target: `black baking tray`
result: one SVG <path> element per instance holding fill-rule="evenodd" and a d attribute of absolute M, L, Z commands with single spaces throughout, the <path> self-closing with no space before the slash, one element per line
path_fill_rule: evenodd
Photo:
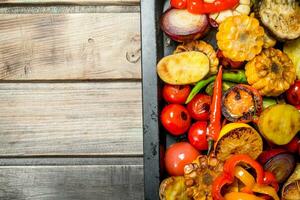
<path fill-rule="evenodd" d="M 167 134 L 161 126 L 159 119 L 159 114 L 163 104 L 160 92 L 163 84 L 158 77 L 156 71 L 156 64 L 163 56 L 168 55 L 174 50 L 176 44 L 168 39 L 163 33 L 160 28 L 159 23 L 160 18 L 164 10 L 168 9 L 169 1 L 163 0 L 141 0 L 141 21 L 142 43 L 142 72 L 143 106 L 143 124 L 144 146 L 144 196 L 146 200 L 159 200 L 159 185 L 161 181 L 166 175 L 164 171 L 162 163 L 164 151 L 164 149 L 175 141 L 182 138 L 174 138 Z"/>
<path fill-rule="evenodd" d="M 146 200 L 159 200 L 159 184 L 166 176 L 163 165 L 163 161 L 164 149 L 171 144 L 177 141 L 184 140 L 186 136 L 175 138 L 169 135 L 161 126 L 159 118 L 160 111 L 164 104 L 160 94 L 163 84 L 156 74 L 156 64 L 163 56 L 170 55 L 173 51 L 177 44 L 169 39 L 162 31 L 159 24 L 160 18 L 164 10 L 168 9 L 170 4 L 168 0 L 141 0 L 141 22 L 142 44 L 142 79 L 143 101 L 143 116 L 144 166 L 144 195 Z M 208 42 L 216 48 L 215 31 L 211 30 L 209 35 L 202 39 Z"/>

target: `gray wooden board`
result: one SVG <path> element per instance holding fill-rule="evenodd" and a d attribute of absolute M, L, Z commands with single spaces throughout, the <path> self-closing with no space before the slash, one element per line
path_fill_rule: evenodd
<path fill-rule="evenodd" d="M 140 55 L 139 13 L 83 13 L 61 14 L 44 14 L 0 14 L 0 79 L 7 80 L 80 80 L 103 79 L 141 79 Z"/>
<path fill-rule="evenodd" d="M 3 200 L 121 200 L 139 200 L 143 199 L 143 169 L 142 165 L 87 165 L 83 166 L 16 166 L 0 167 L 0 199 Z"/>
<path fill-rule="evenodd" d="M 64 155 L 143 155 L 143 147 L 141 92 L 141 86 L 140 82 L 89 82 L 71 83 L 0 83 L 0 156 L 34 156 L 41 155 L 45 156 Z"/>

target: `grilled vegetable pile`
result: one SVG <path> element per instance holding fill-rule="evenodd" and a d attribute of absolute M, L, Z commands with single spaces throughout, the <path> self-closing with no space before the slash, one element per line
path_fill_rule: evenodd
<path fill-rule="evenodd" d="M 161 59 L 157 65 L 157 74 L 164 83 L 162 94 L 164 101 L 163 108 L 160 114 L 160 122 L 164 130 L 163 134 L 168 134 L 178 142 L 167 147 L 164 157 L 165 169 L 169 177 L 162 181 L 159 191 L 160 199 L 167 200 L 247 200 L 282 199 L 287 200 L 300 199 L 300 65 L 300 6 L 298 0 L 263 0 L 259 1 L 241 0 L 170 0 L 170 8 L 161 16 L 161 28 L 176 46 L 173 53 Z"/>

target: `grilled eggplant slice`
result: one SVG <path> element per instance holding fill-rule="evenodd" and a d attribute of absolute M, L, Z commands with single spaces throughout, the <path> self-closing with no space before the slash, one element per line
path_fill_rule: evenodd
<path fill-rule="evenodd" d="M 288 40 L 292 40 L 300 37 L 300 11 L 299 0 L 261 0 L 256 9 L 256 14 L 258 18 L 259 18 L 261 22 L 273 35 L 275 37 L 279 40 L 283 41 Z"/>

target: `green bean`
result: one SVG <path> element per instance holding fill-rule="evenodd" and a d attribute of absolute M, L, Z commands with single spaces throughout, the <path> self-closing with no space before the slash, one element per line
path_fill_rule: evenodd
<path fill-rule="evenodd" d="M 236 83 L 247 83 L 247 80 L 245 74 L 243 70 L 239 70 L 235 71 L 223 72 L 223 79 L 224 81 L 228 81 Z M 195 95 L 199 93 L 203 88 L 216 79 L 216 76 L 212 76 L 208 78 L 200 81 L 196 84 L 190 93 L 185 103 L 187 104 L 188 103 L 193 99 Z"/>

